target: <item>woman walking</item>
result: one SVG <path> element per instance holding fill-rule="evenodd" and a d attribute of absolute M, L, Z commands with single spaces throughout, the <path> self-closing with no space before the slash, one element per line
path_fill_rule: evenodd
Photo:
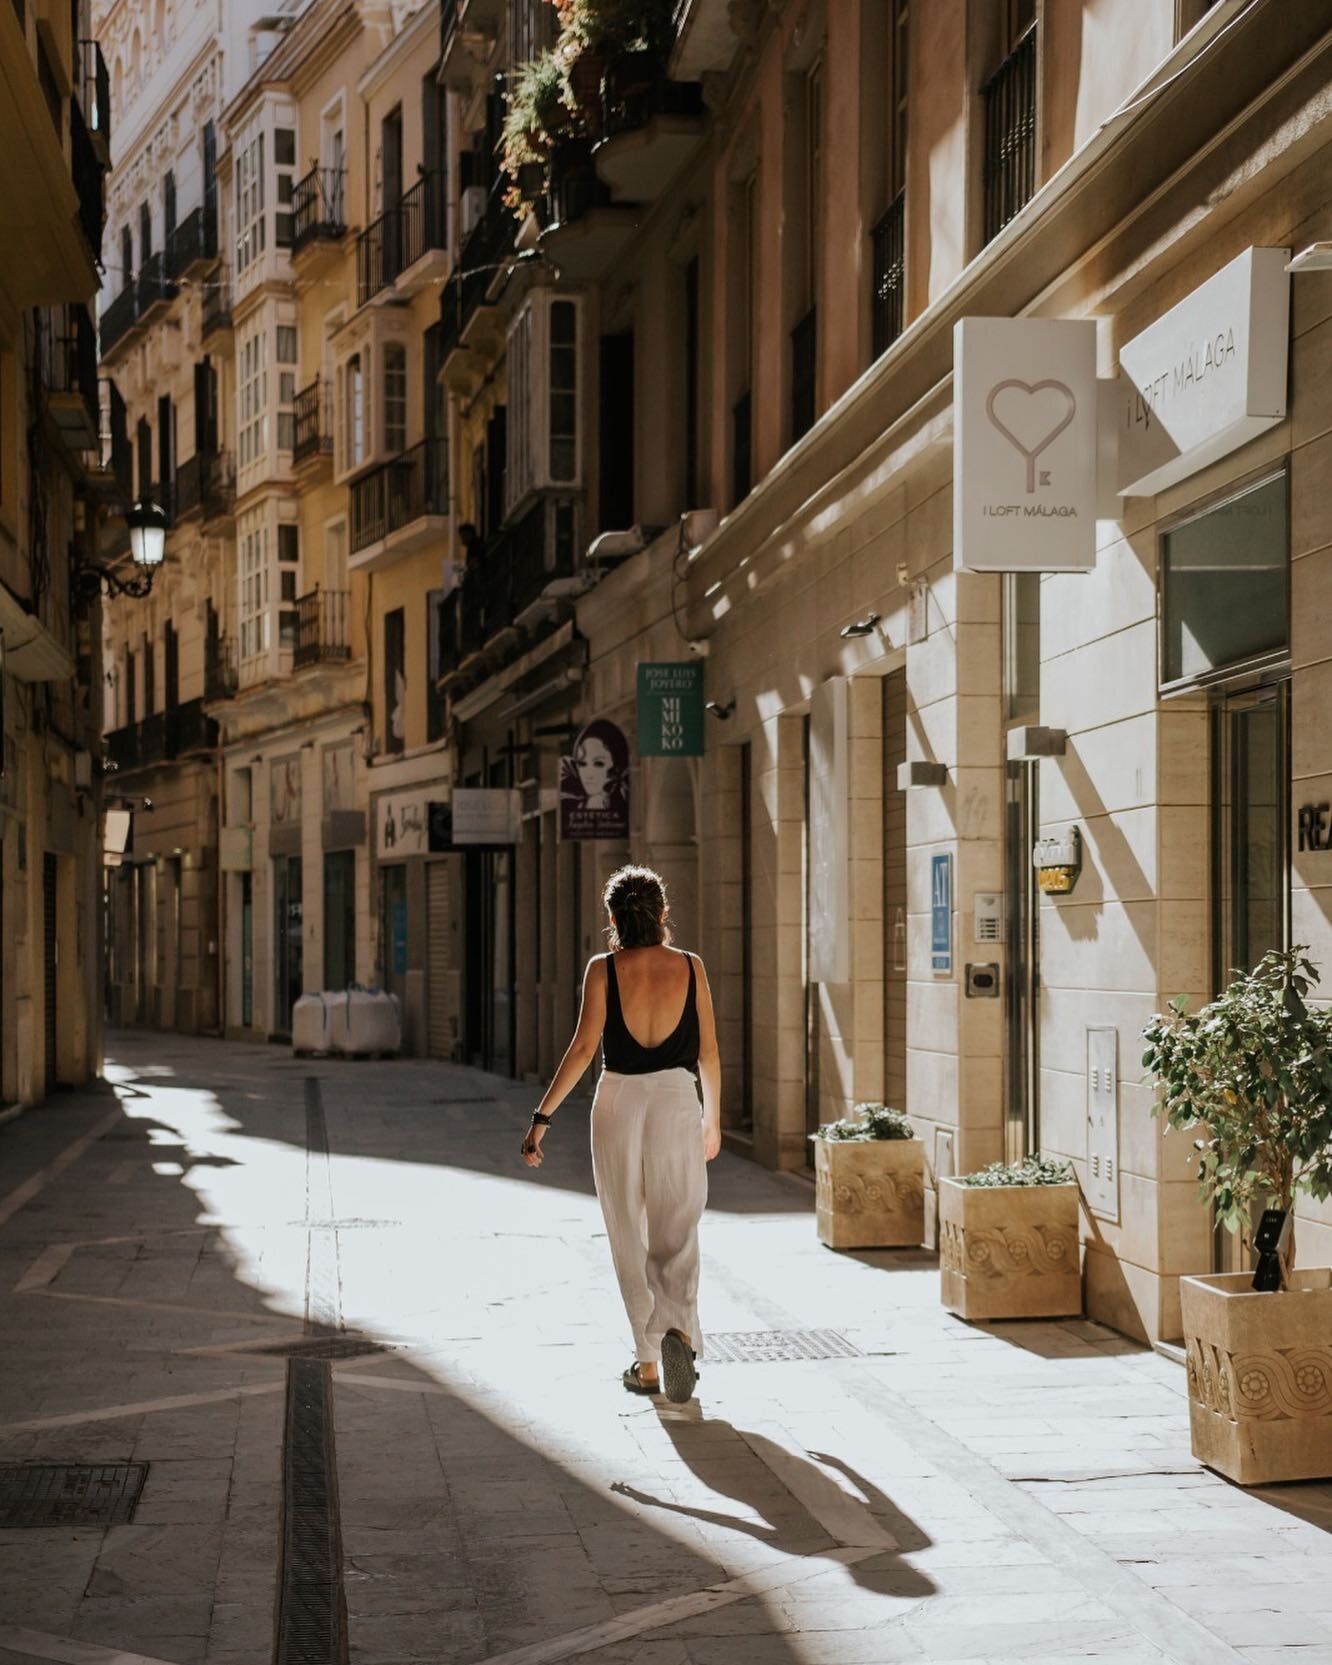
<path fill-rule="evenodd" d="M 644 867 L 625 866 L 611 877 L 602 896 L 609 918 L 609 953 L 591 958 L 585 971 L 580 1016 L 573 1039 L 534 1117 L 521 1151 L 528 1166 L 540 1166 L 543 1140 L 554 1113 L 590 1065 L 600 1041 L 604 1058 L 591 1116 L 594 1175 L 617 1276 L 633 1335 L 636 1359 L 622 1377 L 626 1389 L 687 1403 L 697 1382 L 695 1362 L 702 1350 L 697 1313 L 699 1258 L 697 1229 L 707 1196 L 706 1164 L 720 1151 L 719 1058 L 713 1009 L 706 975 L 696 956 L 671 948 L 665 887 L 658 874 Z"/>

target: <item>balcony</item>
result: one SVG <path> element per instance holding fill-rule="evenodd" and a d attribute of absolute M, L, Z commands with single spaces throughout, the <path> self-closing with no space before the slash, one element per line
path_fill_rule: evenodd
<path fill-rule="evenodd" d="M 901 335 L 904 319 L 905 271 L 904 194 L 900 193 L 871 231 L 872 255 L 872 355 L 876 360 Z"/>
<path fill-rule="evenodd" d="M 110 166 L 111 108 L 109 72 L 99 42 L 95 39 L 85 38 L 78 41 L 78 96 L 88 134 L 104 167 Z"/>
<path fill-rule="evenodd" d="M 199 205 L 171 233 L 167 253 L 167 274 L 172 279 L 180 278 L 216 259 L 217 253 L 216 205 Z"/>
<path fill-rule="evenodd" d="M 358 306 L 377 300 L 400 300 L 411 296 L 443 275 L 447 262 L 444 246 L 443 174 L 435 171 L 424 174 L 393 208 L 387 210 L 357 238 Z"/>
<path fill-rule="evenodd" d="M 203 283 L 203 292 L 201 308 L 201 334 L 203 341 L 215 333 L 232 330 L 232 313 L 231 292 L 228 269 L 225 263 L 219 262 L 209 273 Z"/>
<path fill-rule="evenodd" d="M 462 243 L 457 272 L 446 282 L 441 295 L 442 353 L 446 380 L 456 387 L 462 387 L 499 345 L 502 328 L 498 307 L 488 304 L 492 286 L 501 288 L 500 277 L 513 250 L 517 227 L 512 213 L 502 200 L 507 181 L 502 176 L 491 185 L 481 214 Z"/>
<path fill-rule="evenodd" d="M 136 282 L 136 310 L 139 321 L 145 322 L 164 312 L 178 292 L 176 284 L 169 274 L 166 255 L 162 250 L 149 255 L 140 268 Z"/>
<path fill-rule="evenodd" d="M 298 469 L 318 465 L 331 457 L 333 442 L 332 383 L 317 378 L 295 394 L 294 407 L 292 465 Z"/>
<path fill-rule="evenodd" d="M 134 328 L 137 322 L 135 281 L 129 276 L 119 294 L 102 311 L 99 321 L 100 355 L 103 360 L 108 360 L 116 348 Z"/>
<path fill-rule="evenodd" d="M 551 534 L 550 505 L 538 502 L 518 521 L 480 545 L 470 556 L 462 584 L 449 599 L 442 619 L 441 674 L 450 681 L 469 671 L 485 672 L 487 663 L 537 638 L 587 585 L 575 569 L 572 542 L 562 546 Z"/>
<path fill-rule="evenodd" d="M 65 334 L 42 333 L 39 359 L 46 411 L 68 451 L 77 453 L 98 449 L 100 424 L 96 329 L 85 307 L 73 304 L 66 309 L 68 328 Z"/>
<path fill-rule="evenodd" d="M 218 724 L 205 712 L 203 699 L 196 699 L 178 705 L 164 713 L 165 725 L 166 755 L 172 759 L 196 751 L 211 750 L 216 747 L 218 738 Z"/>
<path fill-rule="evenodd" d="M 293 668 L 297 670 L 323 662 L 346 662 L 350 657 L 347 623 L 349 592 L 338 590 L 323 590 L 317 588 L 296 599 L 297 614 L 296 633 L 293 655 Z"/>
<path fill-rule="evenodd" d="M 353 481 L 350 488 L 351 527 L 349 567 L 353 570 L 372 570 L 446 534 L 448 497 L 447 450 L 444 440 L 424 440 Z"/>
<path fill-rule="evenodd" d="M 238 683 L 236 657 L 233 643 L 225 636 L 210 634 L 204 638 L 204 700 L 208 703 L 228 700 L 235 695 Z"/>
<path fill-rule="evenodd" d="M 102 239 L 105 220 L 105 180 L 107 163 L 90 136 L 84 117 L 77 101 L 70 101 L 71 175 L 78 201 L 79 224 L 92 255 L 100 263 Z"/>
<path fill-rule="evenodd" d="M 982 90 L 985 126 L 984 175 L 984 235 L 987 243 L 1029 202 L 1034 190 L 1036 155 L 1036 27 L 1034 23 Z"/>
<path fill-rule="evenodd" d="M 125 510 L 133 501 L 132 456 L 125 405 L 114 383 L 108 378 L 101 378 L 99 385 L 98 436 L 97 457 L 89 462 L 84 484 L 88 494 L 103 506 Z"/>
<path fill-rule="evenodd" d="M 606 68 L 603 85 L 602 138 L 593 151 L 597 174 L 617 202 L 650 203 L 658 199 L 695 149 L 704 130 L 705 114 L 699 83 L 670 81 L 659 58 L 652 52 L 624 52 Z"/>
<path fill-rule="evenodd" d="M 217 724 L 204 712 L 204 700 L 194 700 L 148 716 L 137 722 L 109 732 L 103 737 L 106 756 L 121 770 L 155 765 L 198 750 L 211 750 L 217 743 Z"/>
<path fill-rule="evenodd" d="M 326 244 L 337 244 L 346 233 L 345 204 L 346 170 L 342 168 L 323 168 L 316 165 L 293 187 L 291 259 L 296 262 L 304 254 Z"/>
<path fill-rule="evenodd" d="M 611 202 L 609 189 L 599 178 L 588 139 L 578 138 L 564 141 L 552 154 L 548 167 L 547 190 L 538 211 L 545 227 L 539 239 L 540 250 L 555 262 L 564 278 L 575 283 L 599 280 L 613 260 L 622 252 L 641 225 L 642 215 L 636 208 Z"/>
<path fill-rule="evenodd" d="M 197 452 L 179 464 L 174 484 L 174 520 L 181 523 L 198 513 L 203 523 L 228 517 L 234 505 L 235 487 L 234 459 L 230 452 Z"/>

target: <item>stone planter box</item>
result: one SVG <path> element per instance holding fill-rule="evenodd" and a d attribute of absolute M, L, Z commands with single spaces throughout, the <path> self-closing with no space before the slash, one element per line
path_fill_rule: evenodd
<path fill-rule="evenodd" d="M 1291 1274 L 1292 1288 L 1284 1293 L 1254 1293 L 1249 1272 L 1180 1279 L 1181 1307 L 1186 1347 L 1192 1451 L 1202 1462 L 1241 1485 L 1332 1478 L 1332 1270 L 1298 1269 Z"/>
<path fill-rule="evenodd" d="M 1076 1183 L 1030 1186 L 970 1187 L 948 1177 L 939 1181 L 939 1212 L 942 1304 L 965 1320 L 1076 1316 L 1083 1311 L 1078 1225 L 1079 1190 Z"/>
<path fill-rule="evenodd" d="M 920 1246 L 924 1232 L 924 1151 L 919 1139 L 834 1140 L 814 1139 L 818 1240 L 835 1249 Z"/>

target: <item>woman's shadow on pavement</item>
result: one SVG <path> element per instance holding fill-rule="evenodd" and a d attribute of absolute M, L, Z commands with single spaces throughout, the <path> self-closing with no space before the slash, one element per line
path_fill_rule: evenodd
<path fill-rule="evenodd" d="M 706 1488 L 734 1500 L 760 1519 L 655 1496 L 624 1482 L 613 1483 L 611 1490 L 646 1507 L 657 1508 L 710 1525 L 740 1532 L 779 1551 L 816 1556 L 835 1548 L 869 1548 L 878 1552 L 847 1565 L 857 1583 L 901 1597 L 929 1597 L 938 1588 L 924 1573 L 899 1557 L 928 1547 L 933 1540 L 876 1485 L 839 1457 L 813 1451 L 805 1456 L 761 1433 L 736 1428 L 722 1419 L 709 1417 L 706 1426 L 715 1433 L 703 1447 L 694 1438 L 699 1424 L 661 1419 L 678 1457 Z M 792 1517 L 803 1513 L 817 1534 L 833 1539 L 826 1547 L 804 1548 L 808 1532 L 793 1533 Z M 853 1498 L 829 1470 L 843 1477 L 861 1495 Z M 736 1444 L 724 1439 L 725 1432 L 734 1436 Z M 715 1431 L 724 1431 L 722 1441 L 716 1441 Z M 892 1565 L 885 1571 L 884 1560 L 890 1556 Z M 745 1452 L 751 1460 L 736 1460 Z"/>

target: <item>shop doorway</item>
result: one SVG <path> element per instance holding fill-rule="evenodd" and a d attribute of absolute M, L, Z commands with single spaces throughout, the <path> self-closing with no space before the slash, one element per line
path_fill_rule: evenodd
<path fill-rule="evenodd" d="M 48 851 L 43 854 L 44 998 L 45 1087 L 48 1091 L 55 1086 L 57 1079 L 58 1035 L 57 1028 L 57 918 L 58 874 L 57 857 Z"/>
<path fill-rule="evenodd" d="M 253 894 L 252 873 L 245 872 L 240 875 L 241 885 L 240 919 L 241 927 L 241 1023 L 247 1030 L 253 1026 Z"/>
<path fill-rule="evenodd" d="M 351 850 L 328 851 L 324 858 L 324 988 L 328 990 L 345 990 L 355 981 L 355 852 Z"/>
<path fill-rule="evenodd" d="M 466 859 L 466 1052 L 470 1064 L 500 1074 L 511 1074 L 514 1048 L 513 932 L 513 851 L 504 849 L 468 851 Z"/>
<path fill-rule="evenodd" d="M 274 856 L 275 960 L 273 1023 L 274 1038 L 286 1039 L 290 1036 L 295 1002 L 302 992 L 303 978 L 303 885 L 302 857 L 294 855 Z"/>
<path fill-rule="evenodd" d="M 380 927 L 382 982 L 386 992 L 396 996 L 405 1013 L 406 977 L 408 962 L 408 940 L 407 869 L 405 863 L 398 862 L 380 868 Z"/>
<path fill-rule="evenodd" d="M 1250 970 L 1268 950 L 1285 948 L 1289 942 L 1289 684 L 1284 682 L 1216 699 L 1211 708 L 1212 844 L 1212 994 L 1220 993 L 1236 970 Z M 1214 1235 L 1214 1271 L 1242 1271 L 1253 1265 L 1249 1231 L 1231 1233 L 1218 1225 Z"/>

